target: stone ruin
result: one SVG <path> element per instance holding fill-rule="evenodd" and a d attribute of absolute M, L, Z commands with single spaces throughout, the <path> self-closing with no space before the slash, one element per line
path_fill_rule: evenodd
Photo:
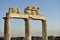
<path fill-rule="evenodd" d="M 26 7 L 24 11 L 24 14 L 20 13 L 20 9 L 18 8 L 9 8 L 9 12 L 7 14 L 6 12 L 6 17 L 3 17 L 4 21 L 4 40 L 11 40 L 10 31 L 10 19 L 15 19 L 13 18 L 20 19 L 24 19 L 25 23 L 25 38 L 23 39 L 27 40 L 31 40 L 32 38 L 31 37 L 30 24 L 29 25 L 30 20 L 38 20 L 42 21 L 42 40 L 48 40 L 47 31 L 47 22 L 46 24 L 47 21 L 45 17 L 46 16 L 41 15 L 39 11 L 39 8 L 38 7 L 30 6 L 28 7 Z"/>

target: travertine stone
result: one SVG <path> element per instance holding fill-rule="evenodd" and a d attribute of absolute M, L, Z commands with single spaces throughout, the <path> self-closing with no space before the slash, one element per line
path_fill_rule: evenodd
<path fill-rule="evenodd" d="M 25 19 L 25 40 L 31 40 L 31 35 L 30 26 L 29 19 Z"/>
<path fill-rule="evenodd" d="M 40 11 L 38 9 L 36 12 L 37 15 L 40 15 Z"/>
<path fill-rule="evenodd" d="M 4 27 L 5 25 L 4 30 L 4 40 L 10 40 L 10 19 L 8 18 L 4 18 Z"/>
<path fill-rule="evenodd" d="M 25 10 L 25 12 L 26 14 L 31 15 L 31 11 L 29 10 Z"/>
<path fill-rule="evenodd" d="M 9 13 L 7 16 L 7 17 L 12 18 L 16 18 L 23 19 L 27 19 L 28 18 L 34 20 L 42 20 L 42 19 L 46 20 L 45 16 L 41 15 L 31 15 L 25 14 L 21 14 Z"/>
<path fill-rule="evenodd" d="M 40 15 L 39 8 L 38 7 L 28 6 L 30 7 L 26 7 L 24 12 L 27 14 L 32 15 Z"/>
<path fill-rule="evenodd" d="M 20 8 L 9 8 L 9 13 L 18 13 L 16 14 L 20 13 Z"/>
<path fill-rule="evenodd" d="M 18 8 L 9 8 L 9 12 L 6 14 L 6 18 L 5 16 L 4 19 L 5 24 L 3 25 L 5 25 L 4 30 L 4 40 L 10 40 L 10 19 L 13 18 L 24 19 L 25 21 L 25 40 L 31 40 L 31 34 L 29 21 L 30 19 L 33 20 L 42 20 L 42 40 L 48 40 L 47 33 L 47 27 L 46 20 L 45 16 L 40 15 L 39 8 L 38 7 L 28 6 L 30 7 L 26 7 L 24 13 L 25 14 L 20 14 L 20 9 Z"/>
<path fill-rule="evenodd" d="M 48 40 L 47 31 L 47 27 L 46 20 L 42 20 L 42 40 Z"/>
<path fill-rule="evenodd" d="M 36 13 L 37 12 L 33 11 L 32 10 L 31 15 L 36 15 Z"/>

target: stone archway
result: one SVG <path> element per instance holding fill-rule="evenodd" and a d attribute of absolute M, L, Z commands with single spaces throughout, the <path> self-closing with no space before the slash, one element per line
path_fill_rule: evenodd
<path fill-rule="evenodd" d="M 20 13 L 20 9 L 16 8 L 9 8 L 9 12 L 5 15 L 7 16 L 3 18 L 4 20 L 4 40 L 11 40 L 10 33 L 10 20 L 11 18 L 24 19 L 25 23 L 25 40 L 31 40 L 31 34 L 30 27 L 29 20 L 41 20 L 42 22 L 42 40 L 48 40 L 47 33 L 47 26 L 46 21 L 47 21 L 45 17 L 45 16 L 40 15 L 39 10 L 39 8 L 38 7 L 28 6 L 30 7 L 26 7 L 24 11 L 24 14 L 22 14 Z"/>

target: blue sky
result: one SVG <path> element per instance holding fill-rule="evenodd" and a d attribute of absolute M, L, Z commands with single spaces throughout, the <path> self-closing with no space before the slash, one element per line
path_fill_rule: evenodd
<path fill-rule="evenodd" d="M 20 8 L 21 9 L 21 13 L 24 13 L 24 9 L 28 6 L 36 6 L 40 8 L 40 13 L 41 15 L 45 15 L 48 21 L 47 23 L 48 29 L 47 27 L 48 31 L 48 35 L 59 36 L 60 34 L 59 29 L 60 31 L 59 27 L 60 29 L 59 25 L 60 27 L 60 20 L 59 22 L 60 18 L 59 19 L 60 15 L 59 17 L 60 13 L 60 0 L 0 0 L 0 36 L 3 36 L 4 26 L 4 20 L 2 18 L 6 16 L 6 12 L 7 13 L 9 8 Z M 25 26 L 25 23 L 23 19 L 11 19 L 11 35 L 14 36 L 24 36 L 25 34 L 24 35 L 25 31 L 24 33 L 25 28 L 24 30 Z M 42 27 L 41 23 L 43 23 L 41 21 L 33 20 L 30 21 L 31 31 L 32 33 L 30 34 L 34 35 L 38 36 L 36 35 L 41 35 L 42 31 Z"/>

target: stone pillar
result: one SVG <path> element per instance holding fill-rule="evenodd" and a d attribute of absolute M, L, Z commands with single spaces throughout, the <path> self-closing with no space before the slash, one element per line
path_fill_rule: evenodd
<path fill-rule="evenodd" d="M 30 28 L 29 19 L 25 19 L 25 40 L 31 40 L 31 35 Z"/>
<path fill-rule="evenodd" d="M 10 40 L 10 19 L 8 18 L 4 18 L 4 40 Z"/>
<path fill-rule="evenodd" d="M 42 20 L 42 40 L 48 40 L 47 31 L 47 27 L 46 20 Z"/>

